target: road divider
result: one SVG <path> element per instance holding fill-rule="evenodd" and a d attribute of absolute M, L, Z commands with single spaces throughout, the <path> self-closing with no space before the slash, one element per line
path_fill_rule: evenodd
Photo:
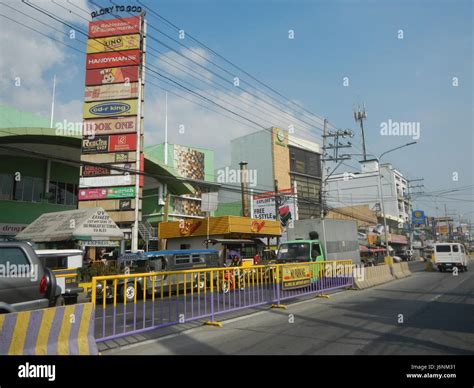
<path fill-rule="evenodd" d="M 0 355 L 97 355 L 98 351 L 94 336 L 94 311 L 92 303 L 79 304 L 29 311 L 19 312 L 0 315 Z"/>
<path fill-rule="evenodd" d="M 354 276 L 354 288 L 359 289 L 363 289 L 375 286 L 381 284 L 386 283 L 395 279 L 390 270 L 390 266 L 386 264 L 381 265 L 363 268 L 361 272 L 361 276 Z"/>

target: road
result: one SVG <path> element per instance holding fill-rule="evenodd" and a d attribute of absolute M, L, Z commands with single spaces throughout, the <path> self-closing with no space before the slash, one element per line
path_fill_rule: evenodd
<path fill-rule="evenodd" d="M 454 276 L 450 273 L 422 272 L 423 263 L 409 263 L 416 272 L 409 278 L 398 280 L 373 288 L 358 291 L 350 290 L 331 295 L 329 299 L 311 299 L 289 304 L 286 310 L 276 309 L 263 311 L 247 316 L 225 321 L 222 328 L 200 326 L 172 335 L 107 351 L 103 354 L 126 355 L 210 355 L 231 354 L 250 355 L 254 354 L 373 355 L 398 354 L 411 355 L 433 354 L 437 355 L 452 354 L 461 355 L 474 354 L 474 273 L 471 259 L 471 271 Z"/>

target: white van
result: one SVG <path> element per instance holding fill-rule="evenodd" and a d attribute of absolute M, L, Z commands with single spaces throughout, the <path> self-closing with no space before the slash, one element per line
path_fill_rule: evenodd
<path fill-rule="evenodd" d="M 440 272 L 444 272 L 448 269 L 452 269 L 456 266 L 460 272 L 467 271 L 468 267 L 468 257 L 464 245 L 459 243 L 435 243 L 434 246 L 434 250 L 435 264 Z"/>

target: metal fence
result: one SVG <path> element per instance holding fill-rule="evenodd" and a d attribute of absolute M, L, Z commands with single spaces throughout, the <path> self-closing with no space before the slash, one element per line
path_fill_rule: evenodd
<path fill-rule="evenodd" d="M 96 338 L 98 342 L 200 319 L 207 319 L 211 323 L 215 322 L 217 315 L 266 304 L 280 305 L 281 301 L 305 295 L 323 293 L 330 290 L 352 286 L 353 282 L 352 262 L 348 259 L 313 263 L 263 265 L 247 267 L 230 267 L 120 275 L 100 276 L 92 278 L 91 298 L 96 310 Z"/>

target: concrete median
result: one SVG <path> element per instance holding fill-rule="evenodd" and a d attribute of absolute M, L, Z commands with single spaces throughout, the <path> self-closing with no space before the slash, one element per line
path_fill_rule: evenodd
<path fill-rule="evenodd" d="M 404 277 L 410 276 L 404 270 L 403 266 L 401 265 L 405 263 L 395 263 L 391 266 L 392 274 L 396 279 L 406 278 Z"/>
<path fill-rule="evenodd" d="M 391 273 L 389 265 L 382 265 L 364 268 L 361 272 L 362 276 L 358 277 L 354 277 L 354 285 L 356 289 L 363 289 L 371 287 L 388 282 L 394 280 L 394 278 Z"/>
<path fill-rule="evenodd" d="M 98 351 L 94 336 L 94 311 L 92 303 L 80 304 L 0 315 L 0 355 L 97 355 Z"/>

